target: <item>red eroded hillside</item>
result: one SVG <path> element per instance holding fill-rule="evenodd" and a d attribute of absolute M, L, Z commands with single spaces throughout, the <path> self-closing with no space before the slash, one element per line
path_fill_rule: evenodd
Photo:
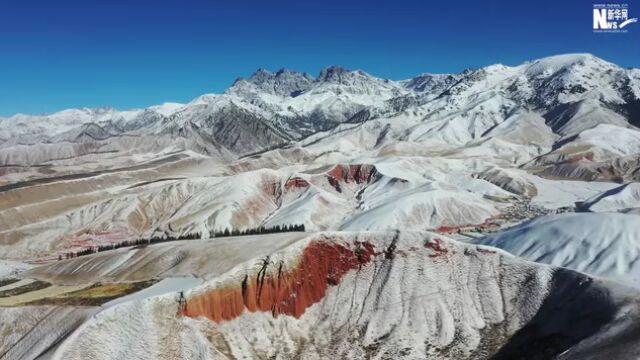
<path fill-rule="evenodd" d="M 299 318 L 308 307 L 318 302 L 323 298 L 328 287 L 336 285 L 347 272 L 358 268 L 370 262 L 375 255 L 374 246 L 367 242 L 358 243 L 355 248 L 313 240 L 304 250 L 295 268 L 288 270 L 283 269 L 283 264 L 274 265 L 277 269 L 267 270 L 269 264 L 265 264 L 255 277 L 246 276 L 242 282 L 234 287 L 219 288 L 188 298 L 183 314 L 192 317 L 204 316 L 216 322 L 233 319 L 246 310 L 252 312 L 260 311 L 272 313 L 274 317 L 283 314 Z"/>

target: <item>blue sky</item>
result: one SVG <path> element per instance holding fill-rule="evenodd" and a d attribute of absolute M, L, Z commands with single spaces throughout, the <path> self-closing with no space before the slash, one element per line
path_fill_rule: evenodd
<path fill-rule="evenodd" d="M 625 67 L 640 67 L 640 23 L 630 25 L 628 34 L 593 34 L 592 29 L 592 1 L 578 0 L 439 1 L 362 1 L 358 0 L 290 1 L 121 0 L 45 1 L 0 1 L 0 116 L 18 113 L 45 113 L 72 107 L 113 106 L 119 108 L 143 107 L 168 101 L 185 102 L 203 93 L 223 91 L 238 76 L 248 76 L 259 67 L 275 70 L 283 67 L 317 74 L 322 67 L 337 64 L 353 69 L 358 68 L 380 77 L 395 79 L 407 78 L 425 72 L 458 72 L 467 67 L 478 67 L 498 62 L 513 65 L 531 59 L 560 53 L 589 52 Z M 630 16 L 640 17 L 638 0 L 628 0 Z"/>

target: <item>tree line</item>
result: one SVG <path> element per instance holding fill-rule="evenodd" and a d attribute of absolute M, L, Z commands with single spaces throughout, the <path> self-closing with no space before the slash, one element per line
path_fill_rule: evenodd
<path fill-rule="evenodd" d="M 224 231 L 215 231 L 210 233 L 211 237 L 242 236 L 247 235 L 270 234 L 270 233 L 291 232 L 304 232 L 305 228 L 304 224 L 294 224 L 290 225 L 276 225 L 272 227 L 268 227 L 260 226 L 262 227 L 243 229 L 244 230 L 234 229 L 230 230 L 226 227 Z"/>
<path fill-rule="evenodd" d="M 171 236 L 167 234 L 163 236 L 156 236 L 144 239 L 126 240 L 122 242 L 90 247 L 74 252 L 66 252 L 63 257 L 62 253 L 58 256 L 58 260 L 67 259 L 83 256 L 105 251 L 118 249 L 123 247 L 144 246 L 151 244 L 172 241 L 202 239 L 202 234 L 198 232 L 177 236 Z M 219 231 L 212 231 L 209 233 L 210 237 L 220 237 L 237 236 L 254 235 L 287 232 L 304 232 L 305 228 L 304 224 L 295 224 L 291 225 L 277 225 L 270 227 L 261 226 L 256 228 L 241 229 L 243 230 L 225 228 L 225 230 Z"/>

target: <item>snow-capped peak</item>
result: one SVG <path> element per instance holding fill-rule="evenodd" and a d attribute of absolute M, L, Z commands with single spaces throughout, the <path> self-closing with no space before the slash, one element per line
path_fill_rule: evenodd
<path fill-rule="evenodd" d="M 460 79 L 460 75 L 456 74 L 439 74 L 425 73 L 407 80 L 403 80 L 402 83 L 406 88 L 418 92 L 440 92 L 452 85 Z"/>
<path fill-rule="evenodd" d="M 599 67 L 615 67 L 615 65 L 607 62 L 590 54 L 566 54 L 551 56 L 539 59 L 524 65 L 526 68 L 525 72 L 527 76 L 533 77 L 540 76 L 549 76 L 559 71 L 576 67 L 598 68 Z"/>
<path fill-rule="evenodd" d="M 160 105 L 157 105 L 149 107 L 149 109 L 158 113 L 165 116 L 169 116 L 174 113 L 181 108 L 185 106 L 185 104 L 180 103 L 168 102 L 167 102 Z"/>
<path fill-rule="evenodd" d="M 238 78 L 230 88 L 225 92 L 231 94 L 248 95 L 260 92 L 287 97 L 292 96 L 296 96 L 310 88 L 314 80 L 313 77 L 306 73 L 302 73 L 285 69 L 281 69 L 274 73 L 262 68 L 260 68 L 247 79 L 242 78 Z"/>
<path fill-rule="evenodd" d="M 340 66 L 336 66 L 334 65 L 321 70 L 316 80 L 319 83 L 333 83 L 347 85 L 356 85 L 360 83 L 383 81 L 382 79 L 376 78 L 369 74 L 361 70 L 349 70 Z"/>

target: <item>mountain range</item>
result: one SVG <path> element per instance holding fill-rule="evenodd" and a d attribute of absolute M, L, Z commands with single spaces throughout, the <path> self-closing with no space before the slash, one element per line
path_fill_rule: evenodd
<path fill-rule="evenodd" d="M 376 78 L 360 70 L 351 71 L 335 66 L 323 69 L 317 77 L 285 69 L 273 73 L 260 68 L 247 79 L 239 78 L 222 94 L 205 94 L 186 104 L 168 103 L 143 109 L 120 111 L 108 108 L 92 109 L 71 109 L 48 115 L 32 116 L 18 114 L 0 121 L 1 160 L 3 165 L 34 165 L 66 156 L 51 148 L 50 155 L 32 159 L 17 148 L 23 146 L 41 144 L 92 144 L 95 151 L 108 146 L 105 142 L 122 143 L 129 150 L 138 150 L 138 146 L 116 138 L 152 136 L 171 139 L 157 147 L 170 144 L 178 149 L 192 150 L 229 160 L 249 154 L 296 142 L 315 134 L 384 119 L 394 130 L 386 141 L 441 142 L 451 146 L 459 146 L 496 137 L 498 131 L 521 116 L 541 117 L 550 133 L 546 137 L 557 147 L 567 144 L 584 131 L 599 125 L 613 125 L 628 128 L 638 126 L 640 83 L 640 69 L 624 69 L 588 54 L 552 56 L 513 67 L 494 65 L 457 74 L 423 74 L 409 80 L 395 81 Z M 390 120 L 402 118 L 402 124 L 394 124 Z M 373 145 L 384 146 L 384 139 Z"/>
<path fill-rule="evenodd" d="M 625 69 L 587 53 L 551 56 L 510 67 L 499 64 L 452 74 L 422 74 L 407 80 L 389 80 L 337 66 L 325 68 L 316 76 L 285 69 L 272 72 L 261 68 L 247 78 L 239 78 L 222 94 L 205 94 L 185 104 L 167 103 L 142 109 L 71 109 L 47 115 L 16 115 L 0 119 L 0 305 L 1 358 L 107 359 L 132 358 L 323 358 L 560 359 L 637 358 L 640 321 L 638 280 L 640 192 L 640 69 Z M 305 232 L 219 237 L 224 234 L 283 228 L 303 224 Z"/>

